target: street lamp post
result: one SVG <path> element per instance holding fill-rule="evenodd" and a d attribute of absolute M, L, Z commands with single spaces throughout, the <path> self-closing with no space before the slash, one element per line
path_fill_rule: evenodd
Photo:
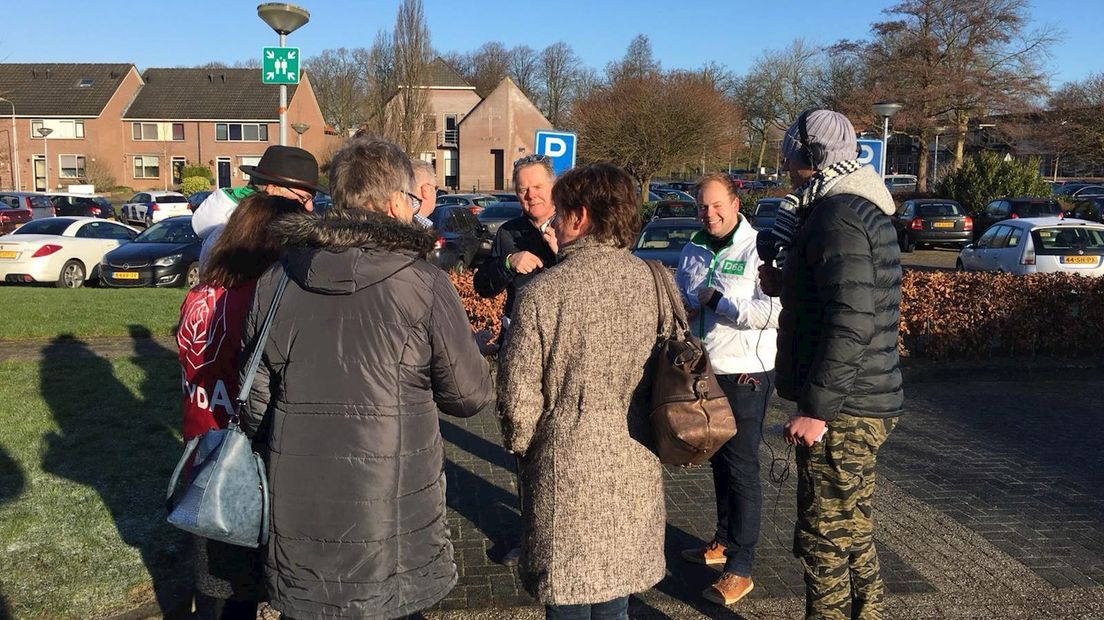
<path fill-rule="evenodd" d="M 938 170 L 939 148 L 939 140 L 941 135 L 946 131 L 947 127 L 943 126 L 935 127 L 936 132 L 935 137 L 935 146 L 932 181 L 932 185 L 938 182 Z"/>
<path fill-rule="evenodd" d="M 310 129 L 310 125 L 303 123 L 295 123 L 291 124 L 291 128 L 297 133 L 297 147 L 302 149 L 302 135 Z"/>
<path fill-rule="evenodd" d="M 285 3 L 265 3 L 257 7 L 258 16 L 279 35 L 279 46 L 282 48 L 286 46 L 286 36 L 307 23 L 310 17 L 309 12 L 298 6 Z M 279 118 L 280 122 L 280 145 L 287 145 L 287 88 L 286 84 L 280 84 Z"/>
<path fill-rule="evenodd" d="M 881 161 L 881 169 L 883 180 L 886 174 L 886 166 L 888 150 L 889 122 L 889 118 L 900 110 L 903 106 L 898 103 L 881 102 L 873 104 L 873 109 L 875 113 L 882 117 L 884 125 L 883 130 L 883 145 Z"/>
<path fill-rule="evenodd" d="M 53 129 L 46 127 L 39 127 L 39 135 L 43 138 L 44 154 L 44 191 L 49 191 L 49 165 L 48 146 L 47 139 L 48 135 L 52 133 Z"/>
<path fill-rule="evenodd" d="M 4 101 L 10 104 L 12 108 L 11 122 L 12 130 L 11 141 L 12 139 L 12 163 L 14 191 L 20 191 L 20 187 L 18 145 L 18 141 L 16 133 L 16 111 L 14 103 L 5 98 L 0 97 L 0 101 Z"/>

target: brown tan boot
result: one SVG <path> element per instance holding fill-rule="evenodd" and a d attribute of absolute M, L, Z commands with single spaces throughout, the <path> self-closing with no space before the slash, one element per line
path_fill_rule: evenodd
<path fill-rule="evenodd" d="M 753 590 L 754 584 L 750 577 L 745 577 L 726 572 L 722 574 L 721 578 L 708 588 L 703 591 L 703 597 L 712 602 L 726 606 L 736 603 Z"/>
<path fill-rule="evenodd" d="M 706 547 L 686 550 L 682 551 L 682 556 L 684 560 L 695 563 L 709 565 L 722 565 L 726 562 L 725 547 L 716 540 L 712 540 Z"/>

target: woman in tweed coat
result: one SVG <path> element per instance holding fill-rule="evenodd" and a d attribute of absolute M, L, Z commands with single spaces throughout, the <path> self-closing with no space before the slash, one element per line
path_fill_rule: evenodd
<path fill-rule="evenodd" d="M 647 266 L 628 251 L 639 229 L 638 191 L 627 173 L 606 163 L 572 169 L 557 181 L 552 194 L 556 209 L 555 227 L 559 251 L 558 265 L 531 281 L 519 294 L 501 366 L 498 397 L 506 448 L 521 456 L 525 536 L 520 570 L 527 589 L 546 606 L 547 618 L 627 618 L 628 595 L 649 589 L 663 578 L 665 514 L 661 465 L 650 449 L 645 372 L 656 343 L 658 311 L 654 280 Z"/>

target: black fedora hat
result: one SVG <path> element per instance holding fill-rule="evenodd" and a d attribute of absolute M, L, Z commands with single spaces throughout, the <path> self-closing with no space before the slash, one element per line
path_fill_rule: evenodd
<path fill-rule="evenodd" d="M 267 148 L 257 165 L 240 165 L 239 169 L 250 176 L 252 182 L 270 184 L 286 187 L 293 187 L 318 192 L 327 192 L 318 182 L 318 162 L 308 151 L 295 147 L 275 145 Z"/>

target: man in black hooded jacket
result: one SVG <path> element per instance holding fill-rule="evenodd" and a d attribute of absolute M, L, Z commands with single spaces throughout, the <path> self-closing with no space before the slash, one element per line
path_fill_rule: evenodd
<path fill-rule="evenodd" d="M 793 551 L 804 565 L 806 588 L 806 619 L 883 618 L 884 589 L 873 539 L 872 507 L 876 454 L 901 415 L 903 396 L 897 349 L 901 273 L 899 251 L 891 218 L 896 206 L 877 172 L 857 163 L 855 130 L 845 116 L 828 110 L 813 110 L 803 113 L 786 134 L 782 148 L 794 188 L 795 220 L 782 272 L 768 267 L 763 275 L 767 280 L 781 278 L 781 311 L 776 369 L 778 396 L 796 402 L 798 411 L 785 426 L 786 441 L 797 446 L 798 482 L 798 514 Z"/>

